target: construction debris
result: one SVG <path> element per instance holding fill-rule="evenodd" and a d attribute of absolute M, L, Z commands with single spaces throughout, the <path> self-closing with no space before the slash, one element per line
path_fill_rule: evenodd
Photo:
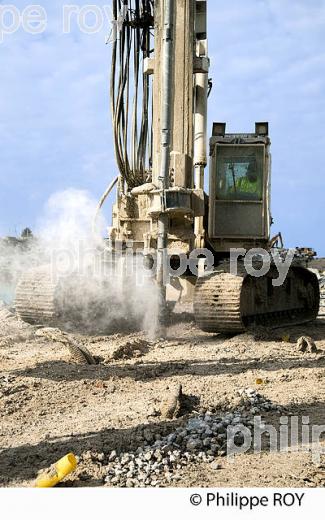
<path fill-rule="evenodd" d="M 30 339 L 34 336 L 35 330 L 32 326 L 18 319 L 14 312 L 5 304 L 0 300 L 0 344 L 5 345 L 3 344 L 9 345 L 26 341 Z"/>
<path fill-rule="evenodd" d="M 305 353 L 317 353 L 318 351 L 317 347 L 313 339 L 307 336 L 302 336 L 304 337 L 299 338 L 297 343 L 297 347 L 300 352 Z"/>
<path fill-rule="evenodd" d="M 177 418 L 181 408 L 182 399 L 183 395 L 182 390 L 182 386 L 178 385 L 170 394 L 166 400 L 163 403 L 161 407 L 161 416 L 166 419 L 172 419 Z"/>
<path fill-rule="evenodd" d="M 50 341 L 61 343 L 67 347 L 70 353 L 72 361 L 81 364 L 96 365 L 97 362 L 90 352 L 85 346 L 78 344 L 72 336 L 58 329 L 52 328 L 44 328 L 37 331 L 35 335 L 39 337 L 43 337 Z"/>
<path fill-rule="evenodd" d="M 64 457 L 54 464 L 48 469 L 40 474 L 35 483 L 35 487 L 42 488 L 48 488 L 53 487 L 60 483 L 65 478 L 75 470 L 77 466 L 77 459 L 73 453 L 70 453 Z"/>
<path fill-rule="evenodd" d="M 119 345 L 114 351 L 112 355 L 112 359 L 117 360 L 125 360 L 135 358 L 139 358 L 145 355 L 149 351 L 150 347 L 150 343 L 144 339 L 134 338 L 136 339 L 126 341 Z"/>

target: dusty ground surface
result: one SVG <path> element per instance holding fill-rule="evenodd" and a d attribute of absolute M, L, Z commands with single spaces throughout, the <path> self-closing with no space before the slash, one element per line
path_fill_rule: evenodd
<path fill-rule="evenodd" d="M 314 324 L 257 335 L 247 334 L 231 337 L 205 334 L 197 330 L 191 319 L 180 320 L 169 328 L 167 340 L 143 344 L 144 348 L 129 352 L 125 346 L 126 340 L 146 339 L 143 334 L 116 335 L 104 337 L 74 336 L 77 341 L 87 346 L 93 355 L 101 358 L 97 366 L 85 366 L 72 363 L 67 346 L 35 335 L 34 329 L 19 323 L 4 308 L 0 311 L 0 486 L 32 486 L 39 470 L 47 467 L 69 452 L 73 452 L 80 458 L 77 470 L 62 486 L 104 486 L 107 473 L 107 459 L 111 451 L 135 450 L 144 445 L 145 438 L 157 438 L 173 431 L 196 412 L 232 410 L 237 406 L 238 390 L 242 388 L 256 388 L 257 378 L 264 382 L 258 388 L 260 393 L 281 407 L 282 412 L 263 413 L 264 420 L 278 429 L 280 416 L 308 416 L 312 425 L 325 425 L 325 321 L 319 320 Z M 270 453 L 265 444 L 261 454 L 250 452 L 238 456 L 233 464 L 225 458 L 215 456 L 221 468 L 199 460 L 179 470 L 179 479 L 172 485 L 182 486 L 255 487 L 281 486 L 286 487 L 322 486 L 325 482 L 325 457 L 318 467 L 312 461 L 310 452 Z M 187 415 L 171 420 L 164 419 L 160 414 L 162 400 L 176 384 L 181 384 L 192 408 L 187 410 Z M 316 342 L 318 353 L 300 353 L 296 347 L 297 339 L 303 335 L 311 336 Z"/>

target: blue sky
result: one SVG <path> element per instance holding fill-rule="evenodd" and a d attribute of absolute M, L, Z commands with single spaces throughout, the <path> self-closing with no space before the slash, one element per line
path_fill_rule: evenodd
<path fill-rule="evenodd" d="M 209 105 L 210 129 L 213 120 L 227 121 L 229 131 L 251 131 L 258 120 L 269 120 L 273 147 L 272 210 L 275 221 L 274 234 L 281 230 L 288 247 L 304 245 L 315 247 L 319 254 L 325 256 L 325 246 L 322 233 L 325 178 L 324 164 L 325 134 L 323 127 L 325 119 L 325 0 L 209 0 L 209 43 L 214 86 Z M 69 2 L 37 0 L 48 12 L 47 30 L 41 35 L 30 35 L 21 30 L 5 37 L 0 47 L 1 65 L 0 104 L 0 235 L 13 234 L 26 226 L 35 227 L 48 199 L 53 193 L 70 188 L 88 190 L 96 199 L 100 196 L 111 179 L 116 175 L 109 114 L 108 84 L 110 60 L 110 46 L 104 43 L 109 30 L 107 24 L 101 33 L 94 35 L 81 34 L 74 22 L 71 34 L 62 34 L 62 5 Z M 11 4 L 22 10 L 29 2 L 13 0 Z M 87 2 L 73 1 L 83 7 Z M 97 6 L 110 5 L 108 0 Z"/>

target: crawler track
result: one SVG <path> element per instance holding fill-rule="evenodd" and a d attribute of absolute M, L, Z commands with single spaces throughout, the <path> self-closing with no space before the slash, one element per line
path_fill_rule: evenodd
<path fill-rule="evenodd" d="M 234 276 L 228 273 L 222 272 L 211 275 L 206 278 L 202 278 L 198 280 L 195 293 L 194 306 L 194 312 L 198 326 L 205 332 L 215 332 L 221 330 L 224 332 L 238 332 L 244 330 L 241 312 L 241 294 L 244 278 L 240 276 Z"/>
<path fill-rule="evenodd" d="M 17 315 L 25 322 L 33 324 L 40 324 L 50 326 L 55 326 L 60 318 L 61 310 L 56 294 L 58 284 L 54 279 L 50 268 L 48 266 L 40 268 L 32 269 L 26 272 L 20 281 L 17 288 L 15 304 Z"/>
<path fill-rule="evenodd" d="M 213 274 L 198 280 L 195 293 L 194 306 L 195 318 L 198 326 L 205 332 L 220 332 L 229 333 L 243 331 L 252 326 L 266 326 L 272 328 L 309 322 L 317 318 L 319 307 L 319 288 L 316 276 L 308 270 L 299 266 L 292 266 L 284 283 L 281 287 L 274 286 L 273 282 L 279 277 L 274 266 L 268 275 L 258 278 L 253 277 L 247 274 L 243 266 L 240 267 L 237 276 L 230 273 L 230 264 L 226 263 L 219 266 Z"/>
<path fill-rule="evenodd" d="M 325 276 L 321 277 L 319 284 L 320 286 L 320 305 L 319 316 L 323 318 L 325 318 Z"/>

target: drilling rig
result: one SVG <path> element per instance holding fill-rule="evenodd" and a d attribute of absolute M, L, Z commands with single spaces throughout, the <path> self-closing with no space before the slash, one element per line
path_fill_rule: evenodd
<path fill-rule="evenodd" d="M 131 246 L 137 255 L 140 251 L 145 262 L 155 261 L 163 322 L 168 292 L 164 283 L 164 266 L 167 260 L 177 273 L 180 252 L 188 259 L 194 251 L 200 251 L 198 263 L 204 266 L 204 251 L 208 251 L 213 260 L 213 270 L 199 276 L 187 271 L 177 281 L 183 292 L 193 293 L 194 315 L 199 328 L 208 332 L 239 332 L 253 325 L 277 326 L 301 323 L 316 319 L 319 308 L 319 289 L 317 277 L 296 259 L 290 268 L 284 283 L 278 287 L 273 283 L 277 275 L 275 265 L 271 263 L 268 272 L 262 276 L 255 277 L 248 273 L 243 261 L 239 261 L 237 273 L 231 272 L 230 251 L 238 248 L 270 251 L 274 241 L 270 240 L 271 217 L 270 198 L 271 160 L 268 122 L 256 122 L 252 133 L 227 133 L 226 124 L 215 121 L 208 144 L 208 102 L 212 84 L 210 80 L 207 29 L 207 0 L 113 0 L 114 23 L 111 36 L 112 56 L 110 92 L 115 153 L 118 174 L 101 199 L 99 209 L 116 185 L 117 193 L 108 240 L 111 248 Z M 17 289 L 16 310 L 22 318 L 33 323 L 53 323 L 57 315 L 65 311 L 52 303 L 56 289 L 43 272 L 25 275 Z M 205 189 L 209 154 L 209 194 Z M 261 257 L 256 253 L 255 263 L 259 264 Z"/>

